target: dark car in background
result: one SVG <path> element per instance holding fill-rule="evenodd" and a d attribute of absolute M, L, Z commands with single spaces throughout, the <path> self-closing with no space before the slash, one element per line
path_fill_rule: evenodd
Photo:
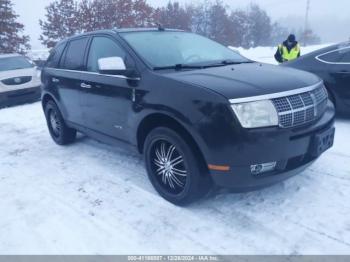
<path fill-rule="evenodd" d="M 346 42 L 339 44 L 330 46 L 305 55 L 296 60 L 282 64 L 283 66 L 292 67 L 314 73 L 323 79 L 331 100 L 332 100 L 335 105 L 336 109 L 340 114 L 350 116 L 350 42 Z"/>
<path fill-rule="evenodd" d="M 0 57 L 0 108 L 39 100 L 41 96 L 41 90 L 40 71 L 38 71 L 34 63 L 27 58 L 21 55 L 17 54 L 2 54 Z"/>
<path fill-rule="evenodd" d="M 42 103 L 51 137 L 60 146 L 75 141 L 77 130 L 100 141 L 129 147 L 144 155 L 146 167 L 150 181 L 161 196 L 175 204 L 182 205 L 192 202 L 207 193 L 213 184 L 238 190 L 251 190 L 281 181 L 301 172 L 333 145 L 334 131 L 334 106 L 328 99 L 327 92 L 321 79 L 312 74 L 298 70 L 253 62 L 217 43 L 199 35 L 176 30 L 159 29 L 127 29 L 98 31 L 73 37 L 60 42 L 53 50 L 42 72 L 43 91 Z"/>

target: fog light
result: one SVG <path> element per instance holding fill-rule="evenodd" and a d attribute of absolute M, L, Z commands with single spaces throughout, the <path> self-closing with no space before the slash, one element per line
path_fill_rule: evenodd
<path fill-rule="evenodd" d="M 270 163 L 265 163 L 261 164 L 251 165 L 251 172 L 253 175 L 257 175 L 263 173 L 269 172 L 275 170 L 275 169 L 277 162 L 268 162 Z"/>

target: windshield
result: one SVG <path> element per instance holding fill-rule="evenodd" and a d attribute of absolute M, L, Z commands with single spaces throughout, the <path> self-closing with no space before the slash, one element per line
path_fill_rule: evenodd
<path fill-rule="evenodd" d="M 250 61 L 237 53 L 222 45 L 209 39 L 196 34 L 184 32 L 156 31 L 148 31 L 146 32 L 129 32 L 121 33 L 121 35 L 142 58 L 149 64 L 155 68 L 191 64 L 202 64 L 200 65 L 212 64 L 216 62 L 227 61 L 239 63 L 249 62 Z"/>
<path fill-rule="evenodd" d="M 34 65 L 30 63 L 27 59 L 21 56 L 18 56 L 14 57 L 10 57 L 0 58 L 0 71 L 6 71 L 20 69 L 25 69 L 34 67 Z"/>

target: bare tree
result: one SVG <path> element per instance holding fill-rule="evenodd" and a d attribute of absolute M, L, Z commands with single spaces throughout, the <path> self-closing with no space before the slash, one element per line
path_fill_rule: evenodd
<path fill-rule="evenodd" d="M 46 8 L 47 13 L 45 21 L 39 19 L 39 23 L 42 29 L 42 33 L 40 37 L 41 42 L 48 47 L 52 47 L 59 41 L 65 38 L 73 35 L 81 31 L 80 24 L 78 13 L 77 3 L 73 0 L 56 0 L 50 4 Z"/>
<path fill-rule="evenodd" d="M 132 10 L 133 14 L 133 26 L 138 27 L 146 27 L 154 25 L 154 14 L 155 10 L 149 5 L 146 2 L 146 0 L 134 0 L 133 2 L 133 6 Z"/>
<path fill-rule="evenodd" d="M 192 10 L 191 6 L 187 6 L 185 7 L 181 6 L 178 2 L 169 2 L 166 6 L 161 8 L 157 8 L 155 11 L 154 20 L 158 23 L 165 27 L 170 28 L 176 29 L 191 30 L 192 15 Z"/>
<path fill-rule="evenodd" d="M 232 26 L 233 35 L 235 36 L 231 44 L 234 46 L 239 47 L 248 47 L 250 46 L 249 41 L 249 29 L 250 25 L 248 16 L 247 12 L 240 10 L 236 10 L 231 12 L 229 19 L 231 20 Z"/>
<path fill-rule="evenodd" d="M 78 8 L 79 18 L 81 30 L 87 32 L 102 29 L 101 25 L 101 21 L 104 17 L 102 13 L 103 8 L 100 7 L 102 6 L 104 1 L 100 1 L 82 0 L 79 5 Z"/>
<path fill-rule="evenodd" d="M 47 13 L 45 22 L 40 20 L 40 24 L 43 32 L 40 39 L 45 46 L 52 47 L 60 40 L 80 32 L 86 32 L 101 29 L 106 29 L 126 27 L 141 27 L 150 25 L 153 21 L 153 13 L 154 9 L 147 4 L 145 0 L 84 0 L 80 1 L 74 0 L 56 0 L 46 8 Z"/>
<path fill-rule="evenodd" d="M 168 28 L 182 29 L 200 34 L 211 38 L 225 45 L 241 46 L 247 48 L 258 46 L 274 45 L 286 37 L 287 29 L 276 23 L 272 23 L 270 18 L 265 11 L 256 4 L 251 4 L 246 10 L 231 10 L 224 4 L 222 0 L 203 0 L 199 4 L 181 5 L 178 1 L 172 2 L 169 1 L 167 5 L 156 9 L 147 4 L 147 0 L 55 0 L 47 7 L 46 21 L 39 21 L 43 32 L 40 38 L 43 44 L 52 47 L 60 40 L 77 33 L 110 28 L 144 27 L 153 26 L 158 22 Z M 317 43 L 320 39 L 310 31 L 308 38 L 313 43 Z M 9 2 L 9 0 L 0 0 L 0 2 Z"/>
<path fill-rule="evenodd" d="M 209 17 L 208 15 L 209 20 L 208 24 L 209 34 L 208 36 L 212 39 L 225 45 L 231 45 L 234 40 L 234 34 L 232 21 L 230 20 L 227 12 L 228 8 L 223 4 L 221 0 L 217 0 L 209 9 Z"/>
<path fill-rule="evenodd" d="M 209 36 L 210 34 L 209 23 L 210 25 L 210 10 L 212 5 L 210 1 L 208 0 L 203 0 L 201 3 L 194 6 L 193 7 L 192 25 L 191 28 L 193 32 L 200 34 L 204 36 Z"/>
<path fill-rule="evenodd" d="M 264 46 L 269 45 L 270 41 L 270 37 L 272 29 L 271 20 L 269 16 L 267 15 L 266 11 L 262 9 L 256 4 L 252 4 L 248 12 L 248 16 L 250 23 L 250 35 L 251 43 L 253 47 L 260 46 Z"/>

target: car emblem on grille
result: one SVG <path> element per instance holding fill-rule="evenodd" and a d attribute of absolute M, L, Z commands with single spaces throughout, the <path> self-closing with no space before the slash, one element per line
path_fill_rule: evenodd
<path fill-rule="evenodd" d="M 14 81 L 16 84 L 20 84 L 21 82 L 21 78 L 17 77 L 15 79 L 14 77 Z"/>

